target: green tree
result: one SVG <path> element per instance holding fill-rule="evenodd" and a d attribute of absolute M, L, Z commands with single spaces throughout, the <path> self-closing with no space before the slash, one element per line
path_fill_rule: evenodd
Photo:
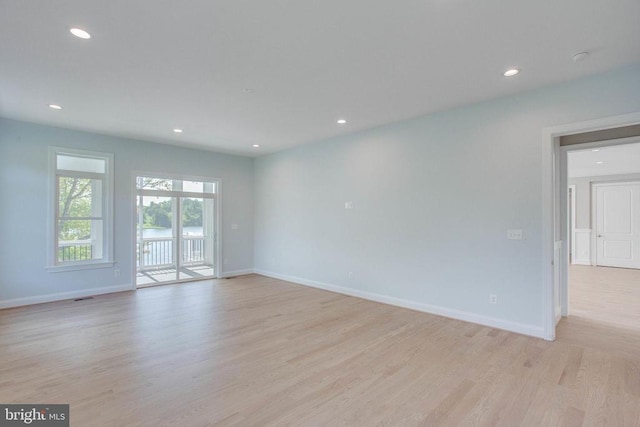
<path fill-rule="evenodd" d="M 154 228 L 170 228 L 172 225 L 172 206 L 171 201 L 167 200 L 159 203 L 151 202 L 149 206 L 143 206 L 144 223 L 145 227 Z"/>
<path fill-rule="evenodd" d="M 158 203 L 152 201 L 149 205 L 143 207 L 143 219 L 145 228 L 170 228 L 172 225 L 172 202 L 169 200 Z M 201 200 L 187 198 L 182 200 L 182 214 L 183 226 L 202 226 L 202 210 L 203 204 Z"/>
<path fill-rule="evenodd" d="M 72 219 L 75 218 L 92 216 L 92 194 L 93 188 L 91 179 L 85 178 L 59 176 L 58 181 L 58 207 L 59 211 L 58 238 L 60 242 L 89 240 L 91 236 L 92 220 L 86 219 Z M 92 247 L 90 243 L 84 244 L 61 245 L 58 250 L 58 260 L 63 261 L 70 261 L 92 259 Z"/>
<path fill-rule="evenodd" d="M 183 226 L 203 226 L 202 217 L 202 206 L 203 204 L 201 200 L 188 198 L 183 200 L 182 204 L 183 214 Z"/>
<path fill-rule="evenodd" d="M 92 206 L 92 180 L 87 178 L 66 177 L 62 176 L 58 179 L 59 193 L 59 217 L 61 218 L 59 226 L 59 236 L 60 240 L 80 240 L 89 239 L 91 235 L 91 220 L 62 219 L 65 218 L 90 217 Z"/>

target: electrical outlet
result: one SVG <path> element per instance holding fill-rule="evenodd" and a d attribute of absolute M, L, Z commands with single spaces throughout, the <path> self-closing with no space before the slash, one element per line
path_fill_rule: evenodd
<path fill-rule="evenodd" d="M 354 202 L 352 201 L 349 201 L 345 202 L 345 209 L 354 209 Z"/>
<path fill-rule="evenodd" d="M 119 277 L 120 275 L 120 269 L 115 269 L 114 272 L 114 277 Z"/>
<path fill-rule="evenodd" d="M 353 279 L 354 275 L 353 272 L 349 272 L 348 274 L 348 278 L 351 279 Z"/>
<path fill-rule="evenodd" d="M 489 297 L 489 303 L 492 304 L 497 304 L 497 295 L 493 294 L 490 294 Z"/>

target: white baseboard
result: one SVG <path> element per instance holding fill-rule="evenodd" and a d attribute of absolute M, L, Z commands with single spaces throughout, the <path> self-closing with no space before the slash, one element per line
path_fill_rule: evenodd
<path fill-rule="evenodd" d="M 581 260 L 575 259 L 573 263 L 575 265 L 584 265 L 591 266 L 591 264 L 590 260 Z"/>
<path fill-rule="evenodd" d="M 428 304 L 420 303 L 404 299 L 333 285 L 297 277 L 285 275 L 259 269 L 253 269 L 254 273 L 273 278 L 351 296 L 428 313 L 450 318 L 478 324 L 521 334 L 538 338 L 544 338 L 544 331 L 542 326 L 530 325 L 477 314 Z"/>
<path fill-rule="evenodd" d="M 239 270 L 222 272 L 220 276 L 220 278 L 224 278 L 236 276 L 245 275 L 254 273 L 254 269 L 242 269 L 244 270 Z"/>
<path fill-rule="evenodd" d="M 135 289 L 131 284 L 121 285 L 89 289 L 85 289 L 74 291 L 51 294 L 5 300 L 0 301 L 0 309 L 24 306 L 71 299 L 81 298 L 98 295 L 127 291 L 131 291 Z"/>

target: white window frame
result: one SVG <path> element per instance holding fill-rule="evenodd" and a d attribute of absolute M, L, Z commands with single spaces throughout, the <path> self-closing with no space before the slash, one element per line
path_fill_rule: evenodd
<path fill-rule="evenodd" d="M 115 264 L 113 253 L 114 242 L 113 233 L 113 182 L 114 178 L 113 167 L 113 154 L 109 153 L 97 152 L 60 147 L 49 147 L 49 209 L 47 217 L 48 230 L 47 259 L 48 264 L 46 268 L 51 272 L 58 272 L 111 267 Z M 58 262 L 58 222 L 59 218 L 58 201 L 58 176 L 71 176 L 95 179 L 102 180 L 103 239 L 102 258 L 98 259 L 62 262 Z M 74 171 L 62 171 L 57 168 L 57 155 L 66 155 L 104 160 L 106 165 L 104 174 L 87 173 Z"/>

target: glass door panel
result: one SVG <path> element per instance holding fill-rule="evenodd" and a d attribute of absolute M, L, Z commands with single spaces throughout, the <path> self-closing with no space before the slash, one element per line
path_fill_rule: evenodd
<path fill-rule="evenodd" d="M 173 197 L 164 197 L 137 195 L 137 212 L 138 216 L 137 227 L 137 277 L 136 281 L 138 286 L 173 281 L 177 280 L 178 264 L 178 234 L 176 218 L 177 208 L 177 200 Z"/>
<path fill-rule="evenodd" d="M 190 197 L 180 197 L 180 227 L 181 231 L 180 254 L 181 267 L 179 273 L 179 280 L 203 278 L 214 276 L 214 252 L 213 199 Z"/>

